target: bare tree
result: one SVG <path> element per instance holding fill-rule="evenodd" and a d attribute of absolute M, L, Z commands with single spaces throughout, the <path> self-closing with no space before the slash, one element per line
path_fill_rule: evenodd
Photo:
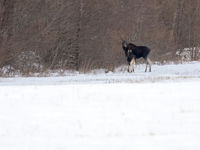
<path fill-rule="evenodd" d="M 100 0 L 46 0 L 0 0 L 0 67 L 10 65 L 15 69 L 24 72 L 33 72 L 44 71 L 48 69 L 61 69 L 88 70 L 96 68 L 106 68 L 111 71 L 115 67 L 126 63 L 123 52 L 121 48 L 121 37 L 138 45 L 145 45 L 151 48 L 152 52 L 150 56 L 154 60 L 158 61 L 169 60 L 173 60 L 177 50 L 186 47 L 199 47 L 200 33 L 200 4 L 199 0 L 193 0 L 189 1 L 185 0 L 156 0 L 152 1 L 146 0 Z M 192 59 L 196 60 L 199 56 L 199 50 L 194 48 L 191 53 Z M 28 61 L 30 63 L 23 63 Z"/>

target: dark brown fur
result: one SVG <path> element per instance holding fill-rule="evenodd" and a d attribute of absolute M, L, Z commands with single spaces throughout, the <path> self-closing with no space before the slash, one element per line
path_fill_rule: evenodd
<path fill-rule="evenodd" d="M 135 46 L 137 45 L 130 43 L 126 43 L 124 40 L 122 43 L 122 47 L 124 51 L 127 58 L 127 61 L 130 63 L 132 59 L 135 59 L 136 62 L 136 59 L 143 58 L 145 58 L 143 59 L 147 62 L 146 63 L 150 65 L 150 67 L 149 71 L 151 71 L 151 67 L 150 60 L 149 61 L 148 56 L 151 51 L 151 49 L 145 46 Z M 147 69 L 148 68 L 146 68 L 145 73 Z"/>

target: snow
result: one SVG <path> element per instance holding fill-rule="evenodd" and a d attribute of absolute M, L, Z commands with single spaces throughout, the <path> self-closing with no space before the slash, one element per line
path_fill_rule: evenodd
<path fill-rule="evenodd" d="M 97 73 L 79 74 L 69 74 L 68 76 L 39 78 L 38 77 L 26 78 L 19 77 L 13 78 L 0 78 L 0 150 L 87 150 L 148 150 L 186 150 L 190 149 L 195 150 L 200 150 L 200 145 L 199 141 L 200 137 L 200 97 L 199 93 L 200 85 L 200 62 L 193 62 L 184 64 L 154 65 L 152 73 L 144 73 L 144 65 L 138 65 L 134 73 L 127 73 L 123 67 L 115 72 L 106 74 L 102 72 L 94 71 Z"/>
<path fill-rule="evenodd" d="M 179 60 L 186 61 L 190 61 L 194 59 L 192 58 L 196 58 L 200 59 L 200 47 L 192 47 L 190 48 L 186 48 L 177 50 L 176 55 L 176 56 Z"/>
<path fill-rule="evenodd" d="M 200 62 L 193 62 L 189 63 L 185 63 L 176 65 L 177 64 L 159 65 L 154 64 L 152 67 L 152 72 L 144 72 L 145 68 L 145 65 L 136 65 L 135 72 L 136 73 L 128 73 L 127 70 L 127 66 L 122 66 L 116 69 L 115 73 L 111 72 L 105 73 L 105 70 L 101 69 L 102 70 L 94 70 L 89 73 L 85 74 L 76 72 L 75 73 L 71 72 L 64 72 L 62 77 L 58 74 L 60 73 L 54 73 L 53 75 L 52 73 L 50 77 L 31 77 L 27 78 L 23 77 L 13 78 L 0 78 L 0 85 L 56 85 L 77 84 L 91 83 L 89 84 L 104 83 L 130 83 L 153 82 L 164 81 L 171 82 L 185 79 L 194 80 L 199 80 L 200 78 Z"/>

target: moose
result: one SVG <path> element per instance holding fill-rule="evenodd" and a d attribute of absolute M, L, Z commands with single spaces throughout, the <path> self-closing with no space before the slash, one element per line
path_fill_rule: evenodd
<path fill-rule="evenodd" d="M 147 73 L 147 68 L 149 65 L 149 72 L 151 72 L 151 61 L 148 56 L 151 50 L 151 49 L 145 46 L 136 46 L 135 44 L 131 43 L 127 43 L 126 41 L 122 41 L 122 47 L 125 53 L 125 55 L 127 58 L 128 64 L 129 62 L 128 72 L 134 72 L 135 65 L 136 61 L 137 60 L 135 59 L 144 58 L 146 65 L 145 73 L 146 71 Z"/>

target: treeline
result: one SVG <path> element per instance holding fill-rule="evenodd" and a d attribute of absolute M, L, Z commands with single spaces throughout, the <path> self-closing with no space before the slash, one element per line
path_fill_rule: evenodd
<path fill-rule="evenodd" d="M 139 45 L 146 45 L 152 49 L 150 58 L 154 61 L 173 60 L 177 59 L 175 54 L 178 49 L 182 49 L 186 47 L 200 47 L 200 1 L 198 0 L 115 0 L 0 0 L 0 68 L 7 66 L 14 70 L 18 70 L 25 73 L 32 72 L 38 72 L 50 69 L 61 69 L 65 70 L 70 69 L 82 71 L 97 68 L 103 68 L 112 69 L 115 67 L 126 63 L 123 52 L 121 48 L 121 38 Z M 192 60 L 198 59 L 194 48 Z"/>

